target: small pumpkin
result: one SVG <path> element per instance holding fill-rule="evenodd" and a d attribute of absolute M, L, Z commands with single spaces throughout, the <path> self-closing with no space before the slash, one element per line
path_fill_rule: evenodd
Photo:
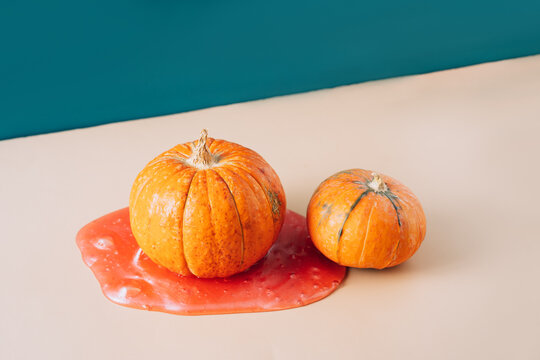
<path fill-rule="evenodd" d="M 278 176 L 268 163 L 257 153 L 240 145 L 223 140 L 217 140 L 207 137 L 207 131 L 203 130 L 198 141 L 192 143 L 180 144 L 154 158 L 137 176 L 131 190 L 129 206 L 130 222 L 133 234 L 139 246 L 150 259 L 168 269 L 182 275 L 194 275 L 201 278 L 226 277 L 245 270 L 264 256 L 275 241 L 283 224 L 286 206 L 284 191 Z"/>
<path fill-rule="evenodd" d="M 380 269 L 395 266 L 407 260 L 416 252 L 423 240 L 426 232 L 426 222 L 424 212 L 418 199 L 408 188 L 390 177 L 359 168 L 340 172 L 323 181 L 316 190 L 310 201 L 307 212 L 308 228 L 314 244 L 328 258 L 342 265 L 360 268 L 373 268 Z"/>

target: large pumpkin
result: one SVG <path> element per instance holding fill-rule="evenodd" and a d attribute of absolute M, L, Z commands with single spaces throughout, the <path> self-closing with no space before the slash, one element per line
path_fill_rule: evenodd
<path fill-rule="evenodd" d="M 205 129 L 197 142 L 178 145 L 155 158 L 138 175 L 131 190 L 129 207 L 132 232 L 141 249 L 155 262 L 174 272 L 183 275 L 193 275 L 204 278 L 229 276 L 247 269 L 265 255 L 276 239 L 283 223 L 286 206 L 284 191 L 277 175 L 267 162 L 255 152 L 242 146 L 227 141 L 208 138 Z"/>
<path fill-rule="evenodd" d="M 338 172 L 320 184 L 311 199 L 307 213 L 308 229 L 315 245 L 325 256 L 342 265 L 361 268 L 373 268 L 380 269 L 397 265 L 411 257 L 417 250 L 424 238 L 426 230 L 425 216 L 419 201 L 408 188 L 390 177 L 359 169 Z"/>

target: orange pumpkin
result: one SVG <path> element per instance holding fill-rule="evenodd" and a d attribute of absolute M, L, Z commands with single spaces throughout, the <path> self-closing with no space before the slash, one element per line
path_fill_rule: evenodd
<path fill-rule="evenodd" d="M 255 152 L 242 146 L 227 141 L 208 138 L 204 129 L 198 142 L 178 145 L 156 157 L 138 175 L 131 190 L 129 208 L 132 232 L 141 249 L 155 262 L 174 272 L 183 275 L 194 275 L 201 278 L 226 277 L 247 269 L 265 255 L 276 239 L 283 223 L 286 206 L 284 191 L 277 175 L 267 162 Z"/>
<path fill-rule="evenodd" d="M 424 238 L 426 230 L 426 220 L 420 202 L 408 188 L 390 177 L 359 169 L 341 171 L 322 182 L 313 195 L 309 204 L 307 214 L 308 228 L 315 246 L 328 258 L 342 265 L 361 268 L 373 268 L 380 269 L 397 265 L 407 260 L 416 252 Z"/>

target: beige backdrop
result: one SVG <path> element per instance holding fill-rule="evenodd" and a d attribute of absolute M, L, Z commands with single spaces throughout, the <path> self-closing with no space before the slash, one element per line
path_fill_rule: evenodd
<path fill-rule="evenodd" d="M 271 359 L 540 359 L 540 251 L 539 216 L 540 56 L 417 76 L 381 81 L 170 116 L 0 142 L 0 221 L 2 253 L 0 264 L 0 359 L 196 359 L 200 358 Z M 320 181 L 337 170 L 358 167 L 384 172 L 407 184 L 422 201 L 427 218 L 428 235 L 418 253 L 406 264 L 387 271 L 351 270 L 343 286 L 330 297 L 303 308 L 267 313 L 186 317 L 123 308 L 106 301 L 89 269 L 82 262 L 74 240 L 77 229 L 96 217 L 127 205 L 130 186 L 137 172 L 154 156 L 177 143 L 194 140 L 205 126 L 213 137 L 231 140 L 255 149 L 274 167 L 282 179 L 291 209 L 304 213 L 311 194 Z"/>

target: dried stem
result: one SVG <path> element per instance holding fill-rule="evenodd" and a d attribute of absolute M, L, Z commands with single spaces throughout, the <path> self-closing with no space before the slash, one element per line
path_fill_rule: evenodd
<path fill-rule="evenodd" d="M 189 161 L 192 165 L 192 166 L 196 167 L 200 169 L 205 169 L 211 167 L 214 161 L 214 158 L 210 152 L 207 146 L 207 139 L 208 133 L 206 129 L 201 130 L 201 135 L 193 149 L 192 155 L 190 156 Z"/>
<path fill-rule="evenodd" d="M 387 186 L 380 176 L 380 175 L 374 172 L 372 174 L 373 178 L 368 184 L 368 185 L 373 191 L 378 192 L 383 192 L 388 191 L 388 187 Z"/>

